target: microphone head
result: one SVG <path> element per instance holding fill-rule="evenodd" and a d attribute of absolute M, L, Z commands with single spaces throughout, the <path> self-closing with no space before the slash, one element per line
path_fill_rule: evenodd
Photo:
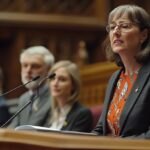
<path fill-rule="evenodd" d="M 55 73 L 51 73 L 53 74 L 49 74 L 48 77 L 50 79 L 54 78 L 56 75 Z"/>

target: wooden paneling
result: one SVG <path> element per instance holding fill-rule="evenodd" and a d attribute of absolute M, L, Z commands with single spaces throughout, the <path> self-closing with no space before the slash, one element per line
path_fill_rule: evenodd
<path fill-rule="evenodd" d="M 0 9 L 0 11 L 15 12 L 33 13 L 52 14 L 61 14 L 81 15 L 85 16 L 86 15 L 94 15 L 93 7 L 94 1 L 92 0 L 74 0 L 70 1 L 66 0 L 52 0 L 54 1 L 48 0 L 27 0 L 13 0 L 13 2 L 10 0 L 1 0 Z"/>
<path fill-rule="evenodd" d="M 80 98 L 80 99 L 84 105 L 92 107 L 91 106 L 99 105 L 103 104 L 105 93 L 108 81 L 113 72 L 115 72 L 118 68 L 115 64 L 107 62 L 101 62 L 103 63 L 99 63 L 88 65 L 79 69 L 81 70 L 82 88 Z"/>
<path fill-rule="evenodd" d="M 140 6 L 147 10 L 149 13 L 150 11 L 149 12 L 149 7 L 150 5 L 149 0 L 119 0 L 121 1 L 117 0 L 109 0 L 110 7 L 110 11 L 111 10 L 117 6 L 127 4 L 135 4 Z"/>
<path fill-rule="evenodd" d="M 142 4 L 137 0 L 124 0 L 120 1 L 114 0 L 70 0 L 72 1 L 64 0 L 56 0 L 58 1 L 44 0 L 14 0 L 13 2 L 10 0 L 2 0 L 0 4 L 0 50 L 1 54 L 0 57 L 0 64 L 3 68 L 5 77 L 4 86 L 4 92 L 8 91 L 21 83 L 20 78 L 20 72 L 19 55 L 22 49 L 26 48 L 33 45 L 43 45 L 47 47 L 55 54 L 56 60 L 67 59 L 74 61 L 78 64 L 78 60 L 83 58 L 78 57 L 79 46 L 82 41 L 85 43 L 85 48 L 88 56 L 85 65 L 90 64 L 106 61 L 105 55 L 101 46 L 102 42 L 103 42 L 106 35 L 105 26 L 107 20 L 108 12 L 112 9 L 118 5 L 128 3 L 134 3 L 142 6 L 149 11 L 149 4 L 150 4 L 148 0 L 142 0 Z M 25 90 L 21 89 L 6 96 L 9 98 L 17 97 Z"/>
<path fill-rule="evenodd" d="M 93 46 L 98 48 L 100 36 L 102 29 L 101 27 L 94 27 L 94 25 L 87 25 L 86 23 L 80 24 L 79 22 L 75 25 L 74 23 L 67 23 L 63 26 L 58 25 L 54 27 L 54 24 L 50 25 L 51 23 L 44 23 L 44 20 L 41 24 L 41 26 L 37 23 L 33 21 L 29 22 L 26 19 L 23 21 L 19 19 L 15 19 L 11 16 L 9 17 L 14 19 L 8 21 L 7 18 L 4 22 L 1 20 L 0 22 L 3 22 L 1 25 L 0 32 L 8 31 L 4 34 L 1 34 L 0 40 L 1 64 L 5 74 L 4 88 L 4 92 L 5 92 L 20 84 L 21 84 L 20 77 L 20 70 L 19 57 L 21 50 L 27 48 L 28 46 L 39 45 L 43 45 L 47 47 L 55 54 L 56 60 L 67 59 L 74 61 L 76 61 L 74 57 L 77 53 L 78 47 L 80 42 L 85 41 L 87 53 L 92 53 L 93 57 L 89 57 L 88 63 L 94 62 L 96 55 L 95 56 L 96 49 L 91 45 L 95 45 Z M 6 97 L 11 98 L 17 97 L 23 92 L 22 88 L 16 92 L 11 93 Z M 86 19 L 82 22 L 88 22 L 88 17 L 86 21 Z M 74 24 L 74 28 L 72 25 Z M 9 23 L 9 25 L 6 24 Z"/>
<path fill-rule="evenodd" d="M 49 1 L 41 0 L 34 0 L 30 1 L 26 0 L 13 0 L 15 1 L 8 0 L 6 1 L 2 0 L 0 6 L 0 34 L 0 46 L 1 58 L 0 62 L 5 74 L 4 87 L 4 92 L 5 92 L 15 87 L 21 83 L 20 78 L 20 72 L 19 55 L 21 51 L 29 46 L 38 45 L 43 45 L 50 49 L 54 53 L 56 60 L 67 59 L 71 60 L 79 64 L 78 61 L 82 60 L 79 55 L 78 52 L 80 48 L 80 43 L 83 42 L 85 43 L 85 49 L 88 56 L 86 62 L 88 64 L 89 64 L 105 60 L 105 58 L 101 51 L 101 42 L 103 41 L 105 34 L 104 19 L 104 15 L 97 11 L 99 3 L 96 3 L 99 1 L 91 0 L 74 0 L 70 1 L 66 0 Z M 18 89 L 18 90 L 7 95 L 7 98 L 14 98 L 19 96 L 25 89 Z M 102 5 L 106 5 L 104 0 L 102 0 Z M 101 13 L 104 10 L 100 9 Z M 101 8 L 104 6 L 100 6 Z"/>

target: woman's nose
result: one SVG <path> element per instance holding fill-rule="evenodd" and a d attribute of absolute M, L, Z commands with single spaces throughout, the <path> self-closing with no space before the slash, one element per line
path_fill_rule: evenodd
<path fill-rule="evenodd" d="M 113 35 L 118 36 L 122 35 L 121 34 L 121 32 L 119 28 L 117 27 L 116 27 L 113 32 Z"/>
<path fill-rule="evenodd" d="M 52 84 L 52 86 L 57 86 L 58 84 L 58 79 L 54 78 L 56 79 L 53 79 Z"/>
<path fill-rule="evenodd" d="M 118 26 L 117 25 L 114 29 L 114 33 L 120 33 L 120 27 Z"/>

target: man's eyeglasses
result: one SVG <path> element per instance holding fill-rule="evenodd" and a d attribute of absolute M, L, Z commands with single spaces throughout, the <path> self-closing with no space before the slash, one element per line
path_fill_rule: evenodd
<path fill-rule="evenodd" d="M 106 30 L 108 33 L 113 32 L 116 28 L 120 31 L 123 32 L 130 32 L 133 26 L 134 25 L 136 24 L 129 22 L 131 23 L 127 23 L 123 22 L 125 23 L 121 23 L 117 25 L 118 24 L 110 24 L 106 26 Z"/>

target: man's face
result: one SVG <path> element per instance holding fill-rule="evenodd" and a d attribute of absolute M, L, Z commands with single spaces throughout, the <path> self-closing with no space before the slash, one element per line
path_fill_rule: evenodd
<path fill-rule="evenodd" d="M 29 55 L 27 54 L 23 56 L 21 60 L 21 73 L 22 81 L 24 84 L 33 79 L 34 77 L 39 76 L 45 76 L 48 72 L 49 70 L 44 61 L 42 56 L 38 54 L 36 55 Z M 38 80 L 31 82 L 32 83 L 26 85 L 26 89 L 27 88 L 31 90 L 34 90 L 39 84 L 39 80 Z"/>

